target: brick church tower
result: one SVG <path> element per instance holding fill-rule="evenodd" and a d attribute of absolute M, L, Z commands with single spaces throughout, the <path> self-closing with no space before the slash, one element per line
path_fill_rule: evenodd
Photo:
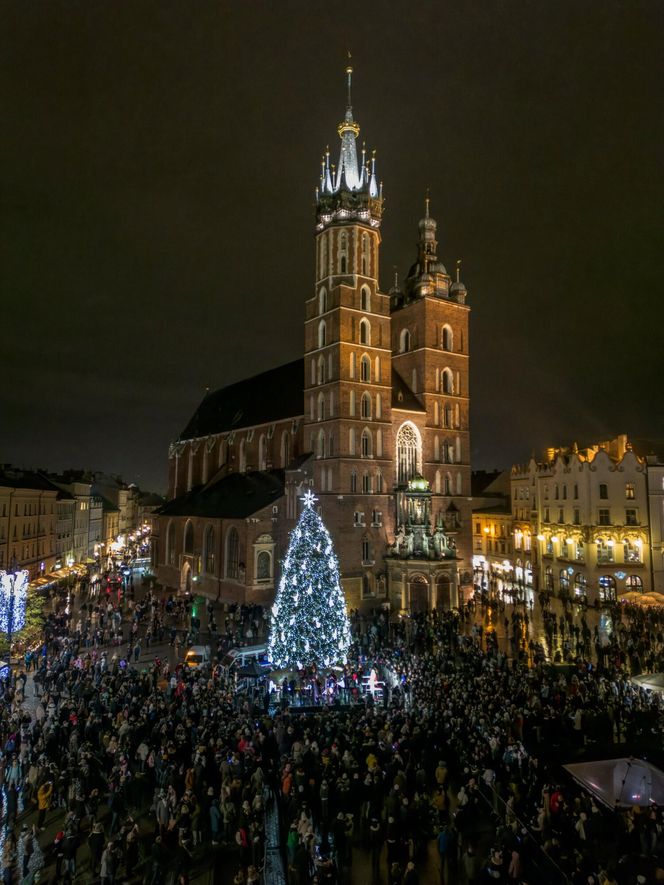
<path fill-rule="evenodd" d="M 314 294 L 306 303 L 305 334 L 304 443 L 315 454 L 314 479 L 322 510 L 344 565 L 344 586 L 349 596 L 365 598 L 384 582 L 382 555 L 386 546 L 385 519 L 391 503 L 393 457 L 391 439 L 391 355 L 389 295 L 381 292 L 378 285 L 382 187 L 377 183 L 374 157 L 368 160 L 364 148 L 359 157 L 356 142 L 361 127 L 354 119 L 351 101 L 351 67 L 346 68 L 348 90 L 346 113 L 337 130 L 341 141 L 338 166 L 331 164 L 329 149 L 323 158 L 320 181 L 316 194 L 316 280 Z"/>
<path fill-rule="evenodd" d="M 468 311 L 463 284 L 453 283 L 436 254 L 436 222 L 430 217 L 428 205 L 420 226 L 418 256 L 405 281 L 405 291 L 381 292 L 378 284 L 382 189 L 376 178 L 375 159 L 356 149 L 360 127 L 354 118 L 351 100 L 351 67 L 347 67 L 347 111 L 337 130 L 341 141 L 338 166 L 331 164 L 329 149 L 323 157 L 316 197 L 315 289 L 305 306 L 304 447 L 315 455 L 312 473 L 323 516 L 338 546 L 345 591 L 350 603 L 390 597 L 391 605 L 402 608 L 415 606 L 415 589 L 409 590 L 414 565 L 423 585 L 421 605 L 427 607 L 441 594 L 452 605 L 458 597 L 459 571 L 471 571 L 468 412 Z M 444 590 L 438 595 L 435 582 L 444 574 Z M 409 482 L 417 480 L 417 491 L 409 498 Z M 402 526 L 404 537 L 403 549 L 395 540 Z"/>
<path fill-rule="evenodd" d="M 359 127 L 350 101 L 352 68 L 347 67 L 347 109 L 337 129 L 340 143 L 336 165 L 328 150 L 323 157 L 316 197 L 315 242 L 315 286 L 305 305 L 304 358 L 208 392 L 170 449 L 171 482 L 168 501 L 160 510 L 154 536 L 154 562 L 162 586 L 198 592 L 227 601 L 270 603 L 304 486 L 313 489 L 340 561 L 342 585 L 350 608 L 388 605 L 393 612 L 452 607 L 472 584 L 467 291 L 458 278 L 454 282 L 438 257 L 437 228 L 427 203 L 419 228 L 417 256 L 401 288 L 381 292 L 378 279 L 383 201 L 373 156 L 358 148 Z"/>

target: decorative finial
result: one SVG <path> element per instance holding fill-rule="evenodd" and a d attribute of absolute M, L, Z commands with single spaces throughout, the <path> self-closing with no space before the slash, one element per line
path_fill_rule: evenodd
<path fill-rule="evenodd" d="M 429 206 L 430 202 L 429 189 L 428 187 L 426 191 L 425 202 L 425 218 L 429 220 Z"/>
<path fill-rule="evenodd" d="M 352 59 L 350 50 L 347 51 L 348 59 L 348 63 L 346 67 L 347 81 L 347 106 L 349 109 L 352 105 L 351 96 L 351 87 L 353 68 L 351 64 Z"/>
<path fill-rule="evenodd" d="M 394 274 L 394 288 L 398 290 L 398 270 L 396 265 L 393 266 Z"/>
<path fill-rule="evenodd" d="M 302 500 L 305 507 L 314 508 L 314 503 L 318 500 L 311 490 L 309 488 L 302 497 L 301 501 Z"/>
<path fill-rule="evenodd" d="M 456 264 L 456 283 L 460 282 L 460 269 L 461 267 L 462 261 L 461 259 L 457 259 Z"/>

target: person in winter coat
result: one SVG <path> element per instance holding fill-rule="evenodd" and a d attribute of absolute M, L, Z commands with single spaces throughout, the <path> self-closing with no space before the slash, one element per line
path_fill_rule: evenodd
<path fill-rule="evenodd" d="M 213 798 L 209 807 L 209 816 L 212 844 L 217 846 L 219 842 L 219 834 L 222 822 L 222 818 L 217 799 Z"/>
<path fill-rule="evenodd" d="M 48 780 L 39 787 L 37 796 L 39 813 L 38 818 L 38 825 L 41 830 L 45 829 L 44 824 L 47 812 L 50 809 L 53 792 L 53 785 L 52 781 Z"/>
<path fill-rule="evenodd" d="M 95 823 L 87 841 L 90 853 L 90 863 L 93 876 L 96 878 L 98 874 L 105 843 L 105 839 L 102 824 L 98 822 Z"/>

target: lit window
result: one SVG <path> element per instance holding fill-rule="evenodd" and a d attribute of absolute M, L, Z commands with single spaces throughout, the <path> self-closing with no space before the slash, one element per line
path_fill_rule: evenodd
<path fill-rule="evenodd" d="M 627 483 L 625 486 L 625 498 L 632 500 L 635 498 L 635 487 L 633 483 Z"/>

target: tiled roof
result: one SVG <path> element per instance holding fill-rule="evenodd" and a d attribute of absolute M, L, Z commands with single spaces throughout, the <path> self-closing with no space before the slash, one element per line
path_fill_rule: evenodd
<path fill-rule="evenodd" d="M 166 503 L 157 512 L 164 515 L 181 516 L 194 516 L 214 518 L 246 518 L 276 501 L 284 494 L 284 470 L 274 470 L 267 472 L 230 473 L 213 484 L 198 487 L 183 495 Z"/>
<path fill-rule="evenodd" d="M 66 491 L 62 489 L 45 476 L 36 472 L 25 470 L 14 469 L 10 469 L 0 472 L 0 487 L 41 491 L 56 492 L 59 499 L 67 499 L 71 497 Z"/>
<path fill-rule="evenodd" d="M 179 440 L 186 440 L 301 416 L 304 408 L 304 359 L 299 359 L 295 361 L 228 386 L 207 394 L 180 435 Z"/>

